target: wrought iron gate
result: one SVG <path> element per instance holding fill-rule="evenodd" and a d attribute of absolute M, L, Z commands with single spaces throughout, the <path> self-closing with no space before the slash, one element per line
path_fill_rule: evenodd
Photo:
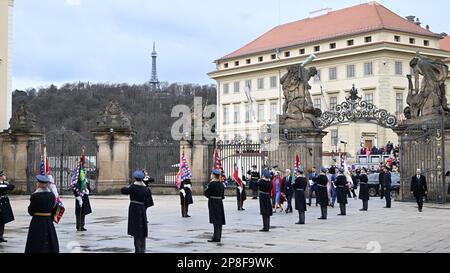
<path fill-rule="evenodd" d="M 130 144 L 130 180 L 134 170 L 144 169 L 148 171 L 150 176 L 155 179 L 155 184 L 162 185 L 176 185 L 176 176 L 178 172 L 178 167 L 180 159 L 180 144 L 144 144 L 132 142 Z"/>
<path fill-rule="evenodd" d="M 97 156 L 98 148 L 95 139 L 87 138 L 74 131 L 63 129 L 49 131 L 45 136 L 45 142 L 47 146 L 47 155 L 51 172 L 60 193 L 63 194 L 69 192 L 71 179 L 77 164 L 77 160 L 80 160 L 83 146 L 85 149 L 86 161 L 85 165 L 86 177 L 89 181 L 92 189 L 95 193 L 98 175 L 97 162 Z M 28 179 L 29 183 L 28 192 L 34 191 L 34 177 L 40 173 L 41 160 L 43 156 L 43 150 L 44 140 L 34 140 L 28 142 Z"/>
<path fill-rule="evenodd" d="M 217 143 L 216 147 L 218 151 L 219 159 L 221 159 L 225 174 L 228 177 L 233 175 L 235 166 L 240 158 L 241 160 L 241 165 L 243 169 L 243 173 L 246 174 L 248 170 L 250 170 L 253 165 L 257 166 L 259 172 L 261 172 L 263 165 L 267 165 L 267 152 L 261 151 L 261 144 L 227 144 Z M 211 168 L 213 167 L 213 164 L 210 164 Z"/>
<path fill-rule="evenodd" d="M 428 201 L 438 203 L 446 203 L 445 172 L 445 135 L 444 124 L 442 120 L 431 120 L 429 121 L 407 127 L 404 135 L 400 141 L 400 151 L 401 197 L 402 201 L 412 201 L 414 198 L 411 193 L 410 185 L 411 179 L 415 174 L 415 169 L 421 169 L 424 176 L 426 176 L 428 188 Z M 406 173 L 408 169 L 412 173 Z"/>

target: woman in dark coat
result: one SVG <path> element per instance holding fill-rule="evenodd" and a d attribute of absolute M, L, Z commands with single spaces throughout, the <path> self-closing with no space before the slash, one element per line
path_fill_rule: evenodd
<path fill-rule="evenodd" d="M 132 236 L 134 237 L 135 253 L 145 253 L 146 247 L 145 242 L 148 235 L 148 224 L 146 210 L 150 207 L 154 205 L 151 192 L 149 188 L 145 184 L 143 181 L 144 177 L 144 173 L 141 171 L 136 171 L 133 175 L 136 181 L 129 186 L 121 189 L 122 194 L 130 195 L 130 201 L 128 217 L 128 235 Z"/>
<path fill-rule="evenodd" d="M 271 198 L 272 188 L 273 185 L 271 179 L 270 180 L 271 175 L 270 171 L 267 169 L 263 171 L 263 177 L 256 184 L 259 190 L 259 194 L 260 212 L 262 216 L 263 220 L 263 229 L 260 230 L 260 232 L 268 232 L 270 229 L 270 218 L 273 214 Z"/>
<path fill-rule="evenodd" d="M 337 201 L 340 205 L 340 212 L 339 216 L 345 216 L 346 214 L 346 206 L 348 203 L 347 199 L 347 195 L 348 185 L 347 178 L 344 174 L 344 169 L 340 169 L 335 183 L 336 185 L 337 197 Z"/>
<path fill-rule="evenodd" d="M 28 208 L 28 212 L 32 217 L 28 232 L 25 253 L 59 253 L 59 245 L 57 236 L 53 221 L 54 212 L 56 198 L 55 196 L 48 187 L 49 180 L 47 176 L 38 175 L 36 178 L 38 182 L 36 191 L 31 195 L 30 204 Z"/>
<path fill-rule="evenodd" d="M 187 218 L 192 217 L 188 215 L 188 208 L 190 204 L 193 204 L 192 189 L 191 191 L 192 185 L 191 181 L 190 179 L 186 179 L 181 182 L 180 191 L 180 199 L 182 215 L 183 218 Z"/>
<path fill-rule="evenodd" d="M 359 188 L 360 186 L 359 198 L 363 203 L 363 208 L 359 210 L 362 211 L 367 211 L 368 209 L 368 202 L 370 198 L 369 193 L 368 181 L 368 177 L 366 173 L 366 169 L 364 167 L 361 171 L 361 173 L 359 176 Z"/>
<path fill-rule="evenodd" d="M 329 203 L 328 190 L 327 186 L 329 181 L 327 175 L 326 176 L 327 170 L 325 167 L 322 167 L 320 171 L 321 171 L 319 176 L 313 178 L 313 181 L 317 183 L 318 188 L 317 192 L 318 196 L 318 203 L 320 204 L 321 208 L 321 216 L 318 220 L 326 220 L 327 218 L 327 207 Z"/>
<path fill-rule="evenodd" d="M 74 185 L 72 185 L 72 191 L 75 197 L 75 207 L 76 223 L 76 227 L 77 231 L 87 231 L 85 228 L 85 216 L 90 214 L 93 212 L 92 211 L 89 199 L 89 195 L 91 190 L 90 185 L 90 184 L 86 179 L 86 189 L 82 190 L 81 187 L 81 183 L 80 181 Z"/>
<path fill-rule="evenodd" d="M 304 172 L 302 168 L 298 168 L 298 174 L 295 181 L 293 185 L 293 188 L 295 192 L 295 208 L 299 213 L 299 222 L 295 223 L 298 224 L 304 225 L 305 223 L 305 212 L 307 211 L 306 200 L 305 192 L 308 184 L 308 179 L 304 176 Z"/>
<path fill-rule="evenodd" d="M 214 169 L 211 176 L 211 181 L 208 185 L 204 193 L 204 194 L 208 199 L 209 218 L 210 222 L 214 227 L 214 233 L 212 239 L 207 242 L 220 242 L 222 233 L 222 226 L 226 224 L 225 220 L 225 216 L 223 203 L 223 199 L 225 199 L 225 188 L 223 184 L 220 180 L 221 171 Z"/>
<path fill-rule="evenodd" d="M 15 187 L 15 186 L 6 181 L 6 177 L 3 170 L 0 170 L 0 243 L 6 242 L 8 241 L 3 238 L 4 232 L 5 224 L 9 223 L 15 220 L 8 196 L 7 197 L 8 191 L 13 191 Z"/>

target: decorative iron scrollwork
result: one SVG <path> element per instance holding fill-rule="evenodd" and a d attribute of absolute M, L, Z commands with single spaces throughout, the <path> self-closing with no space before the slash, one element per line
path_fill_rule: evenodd
<path fill-rule="evenodd" d="M 372 103 L 362 100 L 362 98 L 358 96 L 358 92 L 354 85 L 350 92 L 350 96 L 346 98 L 346 101 L 336 106 L 334 111 L 327 111 L 322 114 L 320 118 L 318 118 L 317 125 L 320 128 L 325 128 L 348 121 L 354 122 L 360 120 L 371 121 L 375 121 L 381 126 L 389 128 L 395 127 L 399 124 L 397 118 L 384 109 L 379 109 Z"/>

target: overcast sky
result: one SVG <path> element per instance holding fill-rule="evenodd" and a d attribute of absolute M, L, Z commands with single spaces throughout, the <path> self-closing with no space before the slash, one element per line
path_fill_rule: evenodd
<path fill-rule="evenodd" d="M 308 17 L 311 11 L 327 8 L 337 9 L 367 2 L 356 0 L 317 0 L 313 1 L 299 0 L 46 0 L 15 0 L 13 46 L 13 89 L 23 89 L 67 82 L 81 81 L 123 83 L 142 83 L 150 80 L 152 43 L 156 40 L 158 55 L 158 72 L 160 81 L 208 84 L 214 82 L 205 74 L 215 69 L 214 60 L 239 48 L 280 23 L 286 23 Z M 450 4 L 448 0 L 427 1 L 419 0 L 385 0 L 380 3 L 402 16 L 417 15 L 424 24 L 429 24 L 435 33 L 450 32 L 448 14 Z"/>

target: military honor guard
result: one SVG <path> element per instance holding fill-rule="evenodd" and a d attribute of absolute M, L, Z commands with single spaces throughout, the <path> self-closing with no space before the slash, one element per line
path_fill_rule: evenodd
<path fill-rule="evenodd" d="M 299 166 L 297 173 L 295 181 L 292 187 L 293 187 L 295 195 L 295 209 L 298 211 L 299 215 L 299 220 L 296 224 L 304 225 L 305 223 L 305 212 L 307 211 L 306 198 L 306 194 L 305 192 L 308 185 L 308 180 L 304 175 L 304 170 L 300 167 Z"/>
<path fill-rule="evenodd" d="M 328 186 L 327 188 L 329 180 L 327 174 L 327 170 L 325 167 L 321 167 L 319 176 L 313 178 L 313 182 L 317 183 L 317 200 L 321 208 L 321 216 L 318 220 L 326 220 L 327 218 L 327 207 L 329 203 Z"/>
<path fill-rule="evenodd" d="M 362 168 L 360 172 L 359 179 L 360 190 L 359 195 L 359 199 L 362 200 L 362 205 L 363 203 L 362 209 L 359 210 L 362 211 L 368 211 L 368 202 L 370 198 L 369 194 L 368 179 L 367 172 L 365 168 Z"/>
<path fill-rule="evenodd" d="M 257 165 L 253 165 L 251 170 L 247 171 L 248 179 L 246 179 L 250 181 L 249 186 L 249 187 L 252 191 L 252 199 L 256 200 L 258 197 L 258 189 L 257 184 L 261 177 L 260 174 L 257 169 Z"/>
<path fill-rule="evenodd" d="M 143 171 L 145 176 L 143 180 L 144 184 L 148 187 L 149 187 L 150 183 L 154 183 L 155 181 L 155 179 L 149 176 L 149 175 L 148 171 L 144 169 L 145 170 L 141 170 Z"/>
<path fill-rule="evenodd" d="M 426 179 L 427 178 L 423 175 L 422 174 L 421 169 L 417 169 L 416 174 L 416 175 L 412 177 L 411 182 L 411 192 L 414 196 L 418 205 L 418 211 L 422 213 L 423 207 L 423 200 L 426 195 L 427 195 L 428 191 Z"/>
<path fill-rule="evenodd" d="M 263 221 L 263 229 L 260 230 L 260 232 L 269 232 L 270 228 L 270 218 L 273 214 L 271 201 L 272 187 L 273 185 L 271 179 L 271 172 L 267 169 L 263 171 L 263 177 L 259 180 L 257 184 L 259 192 L 260 213 L 261 213 Z"/>
<path fill-rule="evenodd" d="M 339 216 L 345 216 L 346 214 L 346 205 L 348 204 L 347 197 L 347 189 L 349 189 L 348 180 L 344 173 L 346 171 L 342 168 L 340 168 L 338 173 L 335 184 L 336 185 L 337 199 L 338 204 L 339 202 L 340 208 L 340 212 Z"/>
<path fill-rule="evenodd" d="M 55 207 L 56 197 L 48 187 L 49 182 L 50 182 L 47 176 L 40 175 L 36 177 L 37 183 L 37 190 L 31 195 L 30 204 L 28 208 L 28 212 L 32 217 L 28 232 L 25 253 L 59 253 L 59 244 L 55 228 L 53 222 L 53 218 L 55 211 Z"/>
<path fill-rule="evenodd" d="M 245 178 L 242 173 L 241 161 L 239 160 L 235 167 L 235 168 L 232 179 L 236 184 L 236 189 L 237 207 L 238 211 L 244 211 L 245 209 L 243 208 L 244 204 L 244 202 L 247 198 L 246 189 L 246 183 Z"/>
<path fill-rule="evenodd" d="M 92 210 L 89 199 L 89 195 L 91 190 L 89 181 L 86 179 L 85 175 L 84 170 L 81 170 L 79 174 L 79 180 L 73 181 L 72 186 L 72 191 L 75 197 L 75 207 L 76 223 L 76 227 L 77 231 L 88 231 L 85 227 L 85 216 L 91 214 Z"/>
<path fill-rule="evenodd" d="M 3 243 L 8 241 L 4 239 L 4 233 L 5 225 L 15 220 L 8 196 L 8 191 L 13 191 L 15 187 L 14 185 L 10 184 L 7 180 L 4 170 L 0 170 L 0 243 Z"/>
<path fill-rule="evenodd" d="M 208 198 L 209 219 L 211 224 L 213 224 L 214 228 L 214 233 L 212 239 L 207 242 L 221 242 L 222 228 L 226 223 L 225 220 L 225 215 L 223 203 L 223 199 L 225 199 L 225 188 L 223 183 L 220 178 L 223 171 L 217 169 L 213 169 L 211 176 L 211 180 L 204 192 L 205 197 Z"/>
<path fill-rule="evenodd" d="M 148 235 L 148 224 L 146 210 L 154 205 L 151 192 L 149 188 L 147 187 L 143 181 L 145 177 L 144 172 L 140 170 L 133 172 L 133 175 L 135 182 L 128 186 L 121 189 L 121 193 L 130 196 L 130 202 L 128 216 L 128 235 L 133 236 L 134 238 L 135 253 L 145 253 L 146 249 L 146 239 Z"/>
<path fill-rule="evenodd" d="M 187 218 L 192 217 L 188 214 L 189 206 L 189 205 L 193 204 L 192 185 L 192 184 L 190 179 L 186 179 L 181 181 L 180 192 L 180 196 L 181 208 L 182 216 L 183 218 Z"/>

